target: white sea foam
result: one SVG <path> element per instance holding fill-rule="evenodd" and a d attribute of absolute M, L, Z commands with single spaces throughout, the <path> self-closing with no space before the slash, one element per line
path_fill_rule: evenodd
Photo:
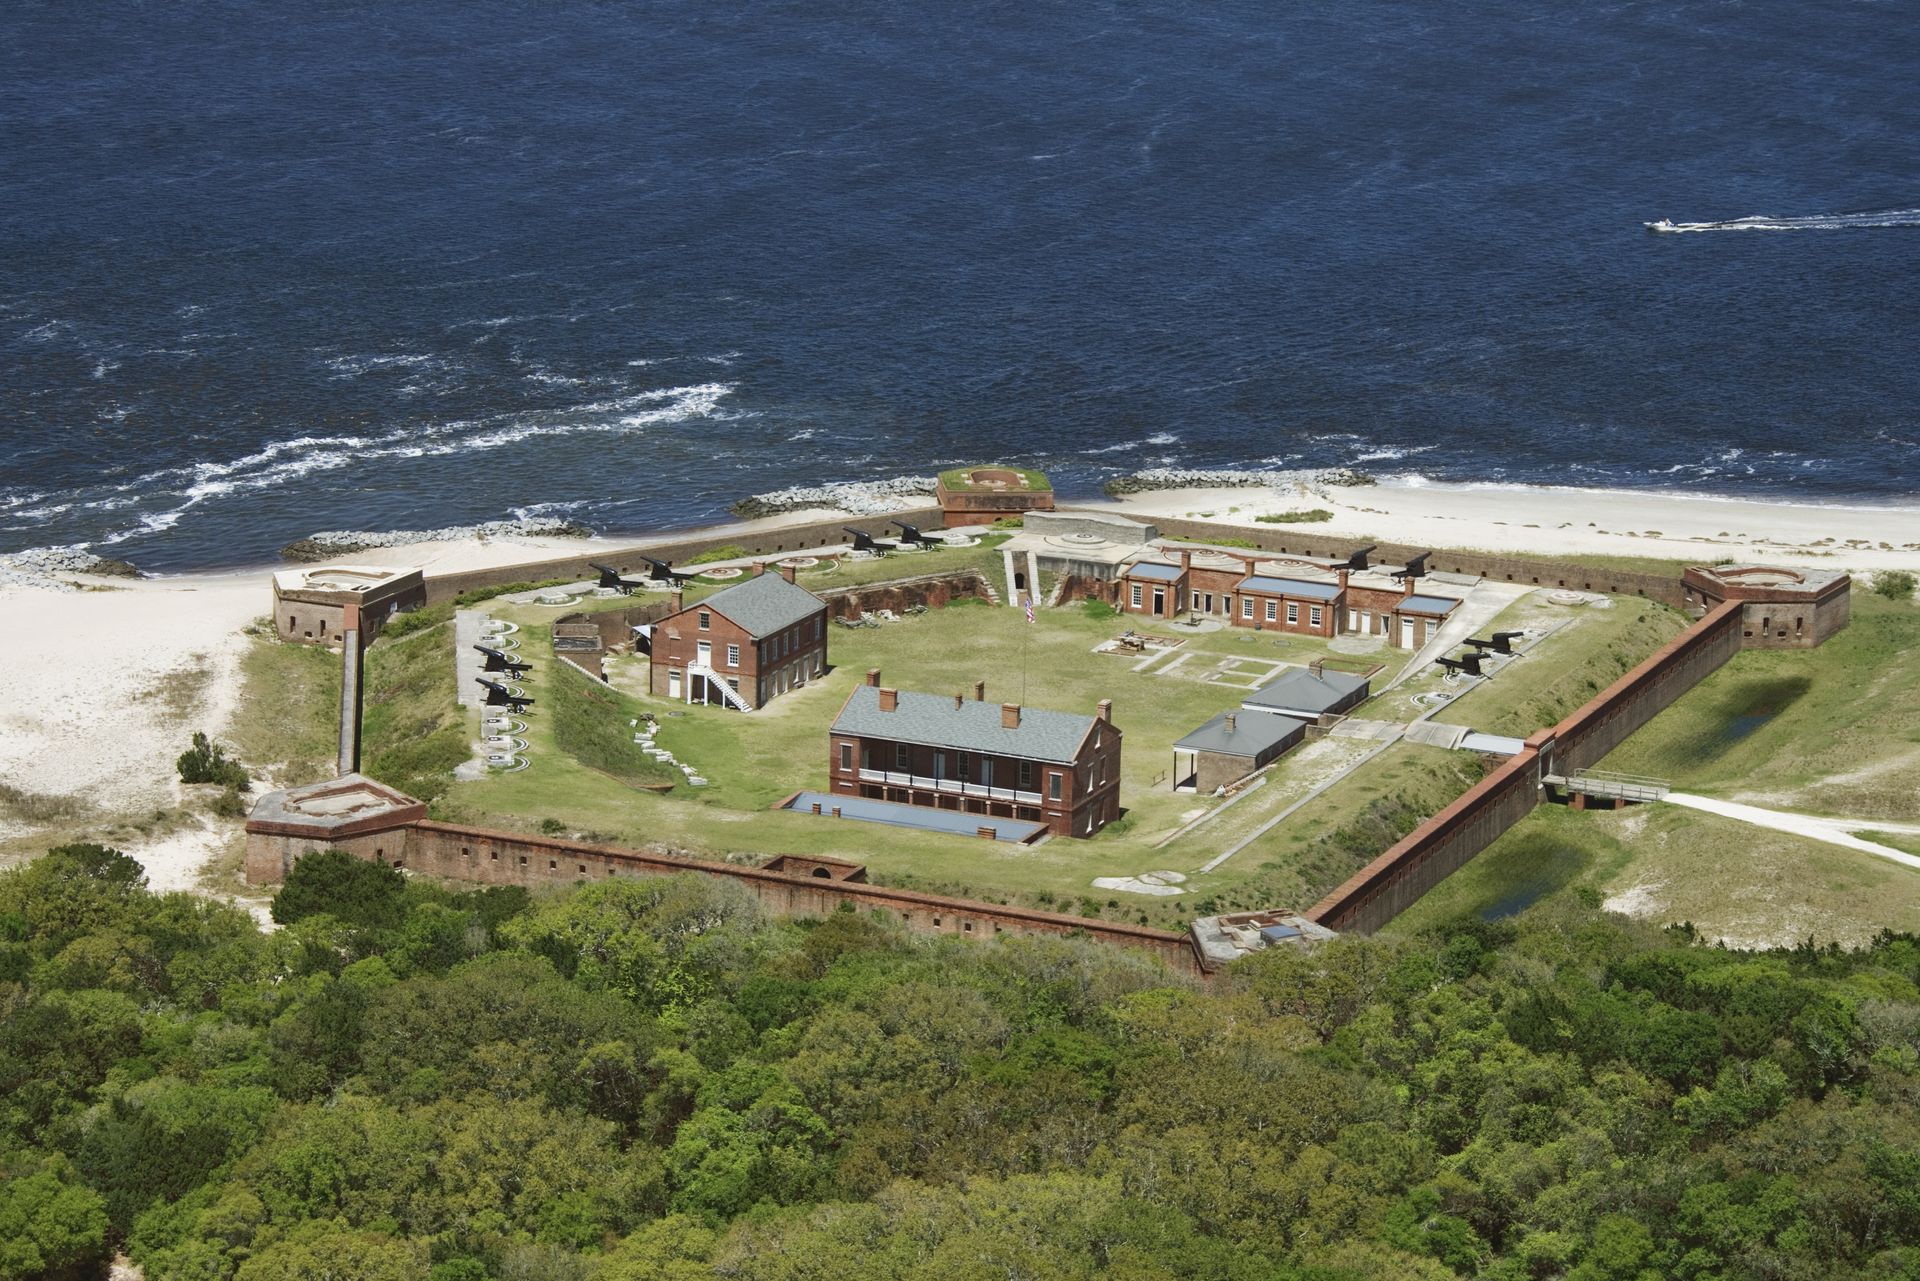
<path fill-rule="evenodd" d="M 1758 214 L 1731 220 L 1677 223 L 1665 220 L 1644 224 L 1652 231 L 1669 234 L 1723 231 L 1796 231 L 1920 227 L 1920 207 L 1864 212 L 1783 217 Z"/>
<path fill-rule="evenodd" d="M 410 369 L 434 367 L 445 363 L 428 354 L 397 354 L 372 354 L 339 356 L 321 360 L 322 367 L 333 370 L 338 377 L 356 377 L 365 373 L 395 369 Z"/>
<path fill-rule="evenodd" d="M 648 427 L 712 415 L 734 385 L 718 382 L 650 390 L 556 410 L 520 411 L 483 420 L 458 420 L 364 436 L 304 436 L 273 442 L 238 458 L 163 468 L 108 487 L 96 497 L 77 504 L 82 510 L 105 511 L 140 503 L 164 502 L 168 505 L 139 515 L 136 524 L 97 539 L 108 544 L 174 527 L 187 512 L 204 502 L 243 492 L 281 487 L 311 474 L 389 460 L 447 457 L 495 450 L 527 440 L 594 433 L 624 434 Z M 72 509 L 75 503 L 23 508 L 12 514 L 27 518 L 53 516 Z"/>
<path fill-rule="evenodd" d="M 1438 446 L 1429 444 L 1414 446 L 1380 446 L 1354 456 L 1352 460 L 1355 464 L 1380 461 L 1392 461 L 1427 452 Z"/>

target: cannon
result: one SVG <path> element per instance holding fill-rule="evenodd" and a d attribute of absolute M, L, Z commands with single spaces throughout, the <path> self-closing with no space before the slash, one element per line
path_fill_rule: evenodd
<path fill-rule="evenodd" d="M 644 581 L 624 577 L 621 570 L 601 563 L 589 562 L 589 567 L 599 572 L 598 588 L 616 590 L 623 594 L 630 594 L 634 591 L 644 589 L 646 585 Z"/>
<path fill-rule="evenodd" d="M 531 670 L 531 664 L 514 659 L 504 651 L 484 645 L 477 644 L 472 647 L 485 657 L 484 671 L 503 673 L 516 678 L 523 676 Z"/>
<path fill-rule="evenodd" d="M 486 691 L 485 705 L 506 707 L 516 714 L 523 714 L 532 704 L 534 700 L 499 683 L 478 676 L 476 680 Z"/>
<path fill-rule="evenodd" d="M 920 532 L 916 526 L 896 520 L 889 522 L 903 531 L 900 542 L 923 547 L 935 546 L 935 541 Z"/>
<path fill-rule="evenodd" d="M 665 562 L 654 558 L 642 556 L 642 558 L 650 568 L 654 580 L 668 583 L 674 586 L 679 586 L 691 581 L 697 576 L 697 572 L 683 572 L 675 570 Z"/>

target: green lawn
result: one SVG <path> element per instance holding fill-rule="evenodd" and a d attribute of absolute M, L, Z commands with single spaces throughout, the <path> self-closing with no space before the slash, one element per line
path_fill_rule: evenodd
<path fill-rule="evenodd" d="M 1044 473 L 1033 469 L 999 464 L 975 464 L 941 472 L 939 478 L 941 484 L 951 492 L 987 492 L 993 492 L 989 486 L 976 487 L 969 479 L 972 471 L 989 469 L 1016 472 L 1025 480 L 1029 492 L 1051 492 L 1051 483 Z"/>
<path fill-rule="evenodd" d="M 1816 650 L 1744 650 L 1606 758 L 1605 768 L 1666 778 L 1685 790 L 1746 799 L 1772 806 L 1834 815 L 1903 820 L 1920 819 L 1920 609 L 1856 590 L 1851 625 Z"/>
<path fill-rule="evenodd" d="M 1859 946 L 1884 927 L 1904 931 L 1920 930 L 1920 874 L 1885 859 L 1687 809 L 1659 805 L 1587 813 L 1544 805 L 1390 924 L 1390 933 L 1416 933 L 1464 916 L 1493 921 L 1565 895 L 1581 894 L 1626 914 L 1673 926 L 1690 922 L 1706 936 L 1744 945 L 1791 944 L 1810 938 Z"/>
<path fill-rule="evenodd" d="M 1525 738 L 1537 730 L 1554 725 L 1664 645 L 1687 626 L 1689 621 L 1681 612 L 1637 597 L 1614 597 L 1612 607 L 1601 611 L 1586 605 L 1573 610 L 1534 603 L 1534 596 L 1523 603 L 1546 611 L 1567 625 L 1462 699 L 1458 717 L 1450 706 L 1439 718 L 1448 721 L 1462 720 L 1485 732 Z"/>
<path fill-rule="evenodd" d="M 283 643 L 274 639 L 270 627 L 253 633 L 240 665 L 241 685 L 237 710 L 225 733 L 243 763 L 278 786 L 296 786 L 332 777 L 336 767 L 341 658 L 338 653 L 315 645 Z"/>

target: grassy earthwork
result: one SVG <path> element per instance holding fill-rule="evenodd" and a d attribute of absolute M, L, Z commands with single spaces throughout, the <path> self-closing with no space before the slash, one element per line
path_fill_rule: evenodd
<path fill-rule="evenodd" d="M 1920 873 L 1874 856 L 1674 805 L 1583 813 L 1543 806 L 1392 924 L 1393 930 L 1413 930 L 1462 914 L 1495 919 L 1559 894 L 1584 893 L 1625 912 L 1670 924 L 1691 923 L 1707 936 L 1737 943 L 1862 942 L 1880 929 L 1920 930 Z M 1872 820 L 1920 822 L 1920 609 L 1855 591 L 1851 626 L 1815 650 L 1744 650 L 1662 713 L 1603 761 L 1604 768 L 1666 779 L 1678 789 L 1773 809 Z M 1920 852 L 1920 837 L 1863 831 L 1868 840 Z"/>
<path fill-rule="evenodd" d="M 1171 792 L 1172 742 L 1288 664 L 1330 655 L 1319 640 L 1231 629 L 1193 635 L 1155 659 L 1093 652 L 1135 622 L 1078 606 L 1043 610 L 1032 626 L 1018 609 L 970 601 L 872 628 L 831 630 L 831 674 L 749 716 L 649 697 L 644 657 L 611 656 L 607 686 L 558 669 L 546 633 L 560 613 L 644 603 L 641 596 L 555 608 L 495 599 L 483 608 L 520 624 L 521 655 L 532 661 L 529 768 L 435 787 L 479 735 L 479 711 L 453 708 L 452 626 L 435 621 L 369 652 L 366 760 L 371 773 L 432 794 L 436 817 L 754 862 L 780 852 L 820 853 L 864 862 L 882 882 L 1173 926 L 1209 909 L 1308 904 L 1477 779 L 1484 765 L 1475 755 L 1341 737 L 1312 742 L 1281 760 L 1258 787 L 1230 801 Z M 1610 813 L 1541 809 L 1394 925 L 1408 930 L 1461 912 L 1494 919 L 1558 895 L 1582 893 L 1663 921 L 1687 921 L 1728 940 L 1839 937 L 1883 924 L 1920 924 L 1920 875 L 1880 859 L 1675 807 Z M 1819 650 L 1744 652 L 1622 747 L 1605 765 L 1751 803 L 1870 818 L 1920 819 L 1920 664 L 1905 658 L 1920 612 L 1859 593 L 1852 627 Z M 870 666 L 900 688 L 963 693 L 985 678 L 988 699 L 1090 713 L 1107 697 L 1126 736 L 1122 785 L 1127 817 L 1095 838 L 1024 847 L 784 813 L 769 808 L 794 790 L 826 786 L 826 726 Z M 1430 669 L 1354 713 L 1360 719 L 1404 721 L 1426 709 L 1414 697 L 1444 689 L 1456 696 L 1436 717 L 1518 737 L 1560 718 L 1681 630 L 1681 615 L 1631 596 L 1569 609 L 1538 591 L 1519 598 L 1480 632 L 1536 626 L 1551 633 L 1528 654 L 1462 694 Z M 249 760 L 274 762 L 282 782 L 324 771 L 330 758 L 337 658 L 312 649 L 263 643 L 248 660 L 248 699 L 277 698 L 280 717 L 243 716 L 236 737 Z M 968 567 L 1000 580 L 998 536 L 981 545 L 803 570 L 799 581 L 817 590 Z M 659 743 L 711 780 L 699 789 L 633 750 L 631 721 L 650 711 L 660 720 Z M 1166 869 L 1187 874 L 1186 894 L 1160 899 L 1092 888 L 1092 879 Z M 1395 675 L 1402 652 L 1383 648 L 1365 660 L 1388 663 L 1375 688 Z M 687 593 L 694 600 L 727 584 L 700 580 Z M 1362 757 L 1365 764 L 1321 792 L 1331 778 Z M 1198 869 L 1229 849 L 1233 855 L 1210 873 Z"/>

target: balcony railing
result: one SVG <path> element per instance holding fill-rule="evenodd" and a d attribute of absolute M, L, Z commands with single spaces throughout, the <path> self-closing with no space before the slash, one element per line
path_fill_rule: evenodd
<path fill-rule="evenodd" d="M 955 779 L 924 776 L 903 772 L 879 770 L 862 767 L 858 775 L 861 781 L 892 785 L 1034 806 L 1040 805 L 1043 801 L 1039 792 L 998 787 Z"/>

